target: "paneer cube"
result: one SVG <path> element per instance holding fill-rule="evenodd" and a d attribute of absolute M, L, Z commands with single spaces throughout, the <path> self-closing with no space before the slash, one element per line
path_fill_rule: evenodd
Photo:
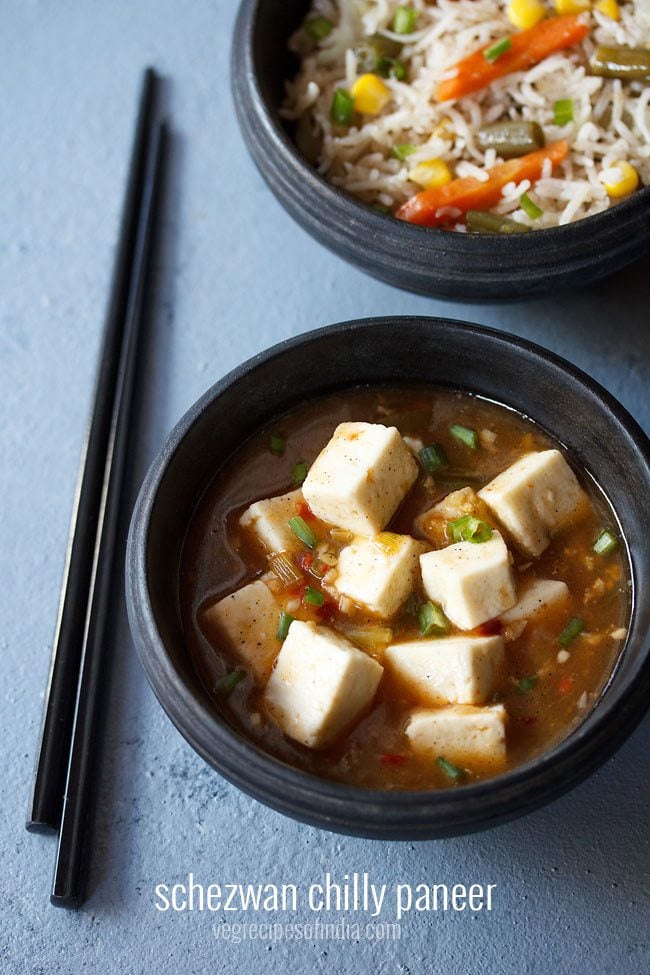
<path fill-rule="evenodd" d="M 222 642 L 253 675 L 257 682 L 264 683 L 270 673 L 275 659 L 280 649 L 280 643 L 276 637 L 280 608 L 268 587 L 262 581 L 255 581 L 216 602 L 202 614 L 201 628 L 210 641 L 218 645 Z"/>
<path fill-rule="evenodd" d="M 382 533 L 371 538 L 357 537 L 352 543 L 341 550 L 332 583 L 334 589 L 371 613 L 387 619 L 395 615 L 413 590 L 419 577 L 419 558 L 424 546 L 408 536 L 391 533 Z"/>
<path fill-rule="evenodd" d="M 534 581 L 525 591 L 513 608 L 502 614 L 501 619 L 503 623 L 510 623 L 528 619 L 543 612 L 553 606 L 566 601 L 569 594 L 568 586 L 563 581 L 538 579 Z"/>
<path fill-rule="evenodd" d="M 313 463 L 302 487 L 303 494 L 315 515 L 328 523 L 361 535 L 376 535 L 385 528 L 417 477 L 418 467 L 397 428 L 361 422 L 345 422 L 337 427 L 333 436 Z"/>
<path fill-rule="evenodd" d="M 586 502 L 586 497 L 570 467 L 559 450 L 551 449 L 525 455 L 500 474 L 479 491 L 479 495 L 520 548 L 530 556 L 539 556 L 550 543 L 551 535 L 565 523 L 577 515 Z"/>
<path fill-rule="evenodd" d="M 490 512 L 486 505 L 478 496 L 471 487 L 467 486 L 450 493 L 432 507 L 419 516 L 416 523 L 420 531 L 430 539 L 440 549 L 448 544 L 447 527 L 448 522 L 470 515 L 490 522 Z"/>
<path fill-rule="evenodd" d="M 460 629 L 468 630 L 500 615 L 516 603 L 516 593 L 508 550 L 500 534 L 494 531 L 492 537 L 484 543 L 460 542 L 443 549 L 423 554 L 420 558 L 420 564 L 424 589 L 431 600 L 441 604 L 447 617 Z"/>
<path fill-rule="evenodd" d="M 298 489 L 285 495 L 258 501 L 250 505 L 240 518 L 240 525 L 255 536 L 267 552 L 271 554 L 286 551 L 298 551 L 303 544 L 288 525 L 288 521 L 298 513 L 298 506 L 303 500 L 302 491 Z"/>
<path fill-rule="evenodd" d="M 506 756 L 506 712 L 503 705 L 479 708 L 463 705 L 457 705 L 435 710 L 420 709 L 413 712 L 406 727 L 406 734 L 414 751 L 446 759 L 459 765 L 479 763 L 495 767 L 503 766 Z"/>
<path fill-rule="evenodd" d="M 469 704 L 483 704 L 492 695 L 504 665 L 504 643 L 500 636 L 477 637 L 463 636 L 453 636 L 444 638 L 424 639 L 391 645 L 385 652 L 385 661 L 391 672 L 426 704 L 452 703 Z"/>
<path fill-rule="evenodd" d="M 347 731 L 362 715 L 370 705 L 384 671 L 380 664 L 329 627 L 295 620 L 291 625 L 264 693 L 265 703 L 271 716 L 288 736 L 310 748 L 323 747 Z"/>
<path fill-rule="evenodd" d="M 559 612 L 564 607 L 569 595 L 568 587 L 563 581 L 538 579 L 533 581 L 520 596 L 515 606 L 501 615 L 501 621 L 504 627 L 503 634 L 506 641 L 517 639 L 530 619 L 539 618 Z"/>

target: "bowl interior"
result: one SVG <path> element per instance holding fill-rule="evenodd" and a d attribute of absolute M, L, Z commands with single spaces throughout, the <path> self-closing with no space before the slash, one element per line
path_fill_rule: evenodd
<path fill-rule="evenodd" d="M 131 622 L 144 664 L 156 692 L 178 727 L 206 759 L 236 781 L 236 772 L 230 774 L 214 729 L 227 726 L 200 683 L 185 646 L 179 603 L 179 567 L 187 526 L 202 495 L 218 469 L 239 446 L 264 423 L 302 401 L 356 384 L 416 383 L 451 386 L 482 394 L 528 415 L 569 450 L 575 461 L 594 477 L 616 510 L 628 547 L 635 593 L 644 593 L 650 581 L 650 544 L 647 528 L 647 498 L 650 491 L 650 473 L 647 438 L 614 399 L 562 361 L 526 343 L 484 329 L 440 319 L 383 319 L 340 325 L 287 342 L 241 367 L 210 390 L 177 426 L 143 486 L 133 522 L 127 568 Z M 561 752 L 571 740 L 600 735 L 600 759 L 621 741 L 614 727 L 596 729 L 604 710 L 615 717 L 617 707 L 633 712 L 630 693 L 648 694 L 647 634 L 650 629 L 650 601 L 635 601 L 629 636 L 615 673 L 598 705 L 581 725 L 555 752 Z M 228 727 L 229 735 L 239 739 L 248 758 L 259 752 L 265 770 L 280 765 Z M 501 781 L 526 775 L 521 769 L 474 787 L 477 794 Z M 331 783 L 326 789 L 334 795 L 363 792 Z M 295 782 L 314 777 L 291 769 Z M 551 752 L 539 761 L 540 766 L 554 760 Z M 592 770 L 585 758 L 581 774 Z"/>

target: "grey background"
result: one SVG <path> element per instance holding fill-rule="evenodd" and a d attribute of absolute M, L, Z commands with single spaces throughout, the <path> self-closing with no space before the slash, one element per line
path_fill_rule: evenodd
<path fill-rule="evenodd" d="M 2 787 L 0 793 L 0 969 L 3 973 L 160 972 L 312 971 L 490 973 L 550 972 L 646 974 L 650 969 L 647 886 L 648 721 L 598 774 L 565 798 L 524 820 L 470 838 L 420 845 L 367 842 L 325 834 L 284 819 L 237 792 L 209 770 L 179 737 L 153 698 L 133 653 L 121 600 L 115 611 L 112 638 L 115 665 L 96 836 L 89 902 L 78 914 L 57 911 L 47 903 L 55 843 L 49 837 L 27 835 L 23 827 L 77 467 L 89 404 L 114 249 L 141 68 L 151 62 L 170 79 L 167 96 L 177 140 L 172 161 L 173 203 L 166 216 L 151 348 L 131 480 L 133 492 L 172 423 L 212 382 L 240 361 L 284 337 L 349 317 L 395 313 L 440 313 L 485 323 L 534 340 L 567 357 L 603 382 L 648 429 L 648 260 L 590 290 L 517 305 L 453 305 L 401 293 L 364 276 L 325 251 L 291 223 L 268 192 L 246 155 L 233 115 L 228 85 L 228 59 L 235 4 L 220 0 L 113 2 L 5 0 L 0 7 L 0 168 L 1 526 L 2 629 L 0 634 Z M 313 942 L 224 944 L 214 939 L 212 924 L 242 916 L 158 913 L 153 904 L 154 884 L 182 880 L 190 870 L 203 882 L 310 882 L 326 872 L 368 871 L 375 882 L 478 882 L 498 884 L 493 913 L 415 916 L 404 922 L 398 944 Z"/>

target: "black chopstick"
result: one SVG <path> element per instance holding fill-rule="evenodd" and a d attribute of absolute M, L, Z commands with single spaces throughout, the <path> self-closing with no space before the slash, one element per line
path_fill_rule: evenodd
<path fill-rule="evenodd" d="M 116 574 L 115 557 L 122 485 L 126 465 L 139 339 L 144 315 L 144 295 L 150 257 L 156 206 L 159 193 L 166 136 L 164 124 L 155 127 L 143 191 L 141 214 L 133 260 L 133 269 L 124 332 L 123 352 L 120 362 L 106 464 L 106 479 L 101 501 L 98 533 L 95 547 L 71 743 L 51 900 L 57 906 L 76 907 L 83 901 L 86 866 L 88 861 L 86 845 L 99 740 L 97 720 L 106 668 L 106 657 L 110 643 L 107 632 L 108 612 L 113 584 Z"/>
<path fill-rule="evenodd" d="M 44 708 L 40 742 L 26 827 L 33 831 L 57 830 L 60 823 L 85 622 L 85 617 L 105 473 L 105 463 L 111 428 L 111 422 L 138 227 L 145 182 L 146 163 L 151 140 L 155 107 L 156 76 L 150 67 L 144 74 L 109 304 L 98 368 L 92 413 L 83 450 L 73 511 Z"/>

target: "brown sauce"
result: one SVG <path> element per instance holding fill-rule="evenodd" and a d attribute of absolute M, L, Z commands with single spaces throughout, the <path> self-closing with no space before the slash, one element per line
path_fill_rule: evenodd
<path fill-rule="evenodd" d="M 508 409 L 464 393 L 439 388 L 355 388 L 303 405 L 261 430 L 232 457 L 209 486 L 190 525 L 181 568 L 180 592 L 184 631 L 195 666 L 216 707 L 236 727 L 273 756 L 316 775 L 367 788 L 422 790 L 453 785 L 436 763 L 411 751 L 404 730 L 410 709 L 419 703 L 385 672 L 370 711 L 339 743 L 315 752 L 288 739 L 265 713 L 261 690 L 248 675 L 228 696 L 215 687 L 238 662 L 224 647 L 214 645 L 200 627 L 203 608 L 268 571 L 266 555 L 237 524 L 241 513 L 254 501 L 291 491 L 293 468 L 298 461 L 312 462 L 340 422 L 363 420 L 397 427 L 404 436 L 442 444 L 449 458 L 449 467 L 430 475 L 423 471 L 386 530 L 423 537 L 414 525 L 416 518 L 452 491 L 468 485 L 477 490 L 527 452 L 559 446 L 529 420 Z M 589 476 L 572 465 L 590 501 L 575 523 L 564 525 L 538 559 L 526 558 L 511 544 L 516 581 L 536 578 L 564 580 L 570 590 L 569 602 L 528 622 L 521 635 L 506 644 L 506 671 L 493 699 L 503 703 L 508 713 L 506 770 L 521 765 L 565 738 L 586 716 L 606 684 L 623 645 L 630 607 L 629 574 L 623 544 L 603 557 L 593 553 L 594 540 L 605 526 L 616 530 L 616 520 L 608 504 Z M 343 619 L 335 604 L 328 601 L 324 609 L 299 603 L 295 592 L 276 597 L 295 617 L 343 628 L 351 619 Z M 403 611 L 391 624 L 395 640 L 419 638 L 417 617 Z M 480 432 L 480 448 L 473 451 L 450 435 L 449 426 L 458 423 Z M 564 649 L 557 639 L 572 616 L 584 620 L 584 632 Z M 476 763 L 465 770 L 463 782 L 493 776 L 494 768 Z M 283 457 L 269 451 L 270 436 L 277 429 L 287 438 Z M 351 621 L 363 625 L 371 620 L 357 609 Z M 319 538 L 327 535 L 328 526 L 313 522 Z M 369 652 L 381 662 L 382 648 L 370 648 Z M 569 653 L 568 660 L 557 660 L 562 649 Z M 320 584 L 307 572 L 309 584 Z"/>

